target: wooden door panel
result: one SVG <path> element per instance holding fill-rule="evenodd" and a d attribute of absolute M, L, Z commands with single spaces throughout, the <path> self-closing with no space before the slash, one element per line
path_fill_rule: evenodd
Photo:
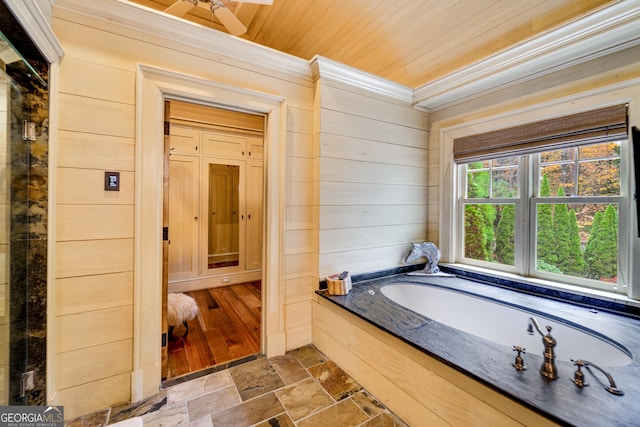
<path fill-rule="evenodd" d="M 198 264 L 199 218 L 199 161 L 198 157 L 172 155 L 170 163 L 169 218 L 169 281 L 198 277 L 199 272 Z"/>

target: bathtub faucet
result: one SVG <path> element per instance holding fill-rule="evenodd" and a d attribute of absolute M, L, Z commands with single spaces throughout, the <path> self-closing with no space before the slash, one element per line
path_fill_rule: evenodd
<path fill-rule="evenodd" d="M 555 365 L 555 355 L 554 348 L 557 343 L 550 333 L 552 329 L 551 326 L 546 326 L 547 332 L 545 336 L 536 319 L 531 316 L 528 321 L 528 326 L 527 331 L 530 335 L 534 335 L 534 327 L 542 337 L 544 348 L 543 354 L 544 358 L 544 361 L 540 369 L 540 373 L 547 379 L 554 380 L 558 378 L 557 369 Z"/>
<path fill-rule="evenodd" d="M 582 371 L 581 372 L 581 367 L 585 367 L 588 371 L 592 367 L 604 374 L 609 382 L 609 385 L 602 385 L 609 393 L 620 396 L 624 395 L 624 393 L 621 389 L 617 387 L 615 382 L 611 375 L 606 371 L 593 363 L 585 360 L 575 360 L 571 359 L 571 360 L 577 368 L 576 372 L 575 372 L 573 381 L 577 386 L 581 388 L 588 385 L 584 379 L 584 375 Z"/>

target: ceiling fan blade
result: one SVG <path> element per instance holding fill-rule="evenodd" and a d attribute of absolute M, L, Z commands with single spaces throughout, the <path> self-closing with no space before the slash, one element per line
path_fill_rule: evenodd
<path fill-rule="evenodd" d="M 254 4 L 271 5 L 273 4 L 273 0 L 231 0 L 229 1 L 237 2 L 250 3 Z"/>
<path fill-rule="evenodd" d="M 178 0 L 167 8 L 164 12 L 178 17 L 182 17 L 187 14 L 190 10 L 198 4 L 197 0 Z"/>
<path fill-rule="evenodd" d="M 229 9 L 223 6 L 217 7 L 212 7 L 212 10 L 217 19 L 226 27 L 230 34 L 237 36 L 246 33 L 247 29 L 246 28 Z"/>

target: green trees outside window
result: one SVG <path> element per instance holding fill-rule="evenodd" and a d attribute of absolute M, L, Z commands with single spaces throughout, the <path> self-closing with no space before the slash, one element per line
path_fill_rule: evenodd
<path fill-rule="evenodd" d="M 536 270 L 617 283 L 618 229 L 618 216 L 616 207 L 612 204 L 574 204 L 560 203 L 550 204 L 542 203 L 537 205 L 537 221 Z M 579 224 L 576 212 L 591 212 L 596 212 L 593 216 L 584 216 Z M 561 186 L 558 192 L 558 197 L 565 196 Z M 543 179 L 543 185 L 546 180 L 546 175 Z M 607 220 L 603 221 L 606 216 Z"/>
<path fill-rule="evenodd" d="M 533 194 L 520 194 L 519 165 L 529 160 L 527 155 L 502 159 L 481 161 L 467 164 L 464 173 L 466 195 L 463 199 L 464 227 L 464 258 L 510 266 L 515 266 L 519 251 L 523 251 L 521 257 L 527 264 L 529 250 L 534 256 L 530 258 L 534 264 L 528 269 L 530 275 L 536 275 L 535 271 L 595 280 L 615 284 L 618 280 L 619 223 L 620 169 L 620 143 L 604 143 L 587 146 L 565 148 L 534 155 L 529 179 L 534 181 Z M 522 218 L 530 230 L 520 237 L 520 247 L 516 244 L 517 218 Z M 529 235 L 535 236 L 534 242 L 529 242 Z M 534 217 L 528 219 L 530 211 Z"/>

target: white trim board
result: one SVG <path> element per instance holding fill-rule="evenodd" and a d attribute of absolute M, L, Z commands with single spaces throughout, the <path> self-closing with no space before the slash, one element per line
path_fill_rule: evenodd
<path fill-rule="evenodd" d="M 323 78 L 336 81 L 344 84 L 398 100 L 411 103 L 413 92 L 411 88 L 400 84 L 349 66 L 319 55 L 315 55 L 310 62 L 313 71 L 314 79 Z"/>

